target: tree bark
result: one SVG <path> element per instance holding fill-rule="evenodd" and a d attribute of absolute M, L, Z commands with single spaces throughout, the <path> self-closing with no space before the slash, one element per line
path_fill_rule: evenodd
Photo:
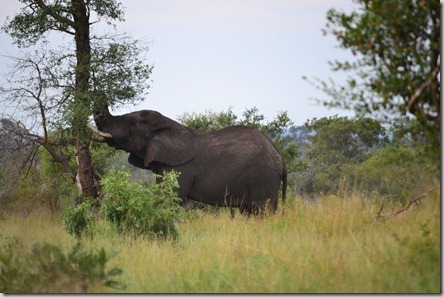
<path fill-rule="evenodd" d="M 89 149 L 89 143 L 85 141 L 79 141 L 74 146 L 75 150 L 78 169 L 76 179 L 76 184 L 81 193 L 83 197 L 98 198 L 97 188 L 94 183 L 94 172 L 92 166 L 92 160 L 91 155 Z"/>
<path fill-rule="evenodd" d="M 74 23 L 77 64 L 76 67 L 75 98 L 75 103 L 74 112 L 72 120 L 73 133 L 77 164 L 77 172 L 76 183 L 81 193 L 82 198 L 89 197 L 97 199 L 99 195 L 97 188 L 95 186 L 91 155 L 89 147 L 90 143 L 89 135 L 86 128 L 90 111 L 89 86 L 91 58 L 90 33 L 89 26 L 89 12 L 83 0 L 73 0 L 72 4 Z"/>

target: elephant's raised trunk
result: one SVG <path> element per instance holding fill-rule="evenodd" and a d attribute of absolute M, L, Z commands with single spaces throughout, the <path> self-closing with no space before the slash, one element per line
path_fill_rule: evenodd
<path fill-rule="evenodd" d="M 89 124 L 88 123 L 88 128 L 92 130 L 96 135 L 97 133 L 99 137 L 93 138 L 94 141 L 99 142 L 104 142 L 108 139 L 112 139 L 113 138 L 112 134 L 105 132 L 100 131 L 100 130 L 93 126 Z"/>

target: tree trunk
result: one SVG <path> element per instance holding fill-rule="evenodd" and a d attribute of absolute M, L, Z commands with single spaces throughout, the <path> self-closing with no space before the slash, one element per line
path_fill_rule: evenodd
<path fill-rule="evenodd" d="M 84 197 L 88 197 L 97 198 L 98 194 L 96 188 L 94 184 L 94 177 L 92 165 L 92 160 L 91 155 L 89 149 L 89 143 L 85 141 L 77 141 L 74 147 L 75 149 L 77 163 L 78 169 L 77 168 L 76 184 Z"/>
<path fill-rule="evenodd" d="M 75 104 L 72 121 L 73 133 L 75 140 L 74 146 L 76 154 L 77 166 L 77 172 L 76 183 L 81 193 L 82 198 L 89 197 L 97 199 L 99 195 L 98 191 L 98 187 L 95 186 L 91 154 L 89 147 L 90 142 L 89 135 L 86 128 L 90 111 L 89 85 L 90 75 L 91 53 L 89 23 L 89 16 L 86 5 L 83 0 L 72 0 L 74 22 L 77 63 L 76 67 L 75 98 Z"/>

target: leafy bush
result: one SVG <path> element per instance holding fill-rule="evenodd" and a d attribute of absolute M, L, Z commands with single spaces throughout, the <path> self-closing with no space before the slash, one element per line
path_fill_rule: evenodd
<path fill-rule="evenodd" d="M 72 177 L 68 174 L 66 168 L 59 162 L 54 160 L 54 156 L 50 154 L 47 150 L 40 146 L 33 155 L 33 166 L 24 168 L 18 168 L 20 161 L 18 160 L 9 161 L 16 156 L 12 153 L 0 157 L 0 169 L 4 169 L 0 175 L 0 196 L 9 199 L 0 207 L 6 207 L 10 210 L 16 211 L 26 215 L 36 210 L 48 209 L 53 213 L 59 213 L 78 193 L 78 188 L 74 185 Z M 113 161 L 115 154 L 115 150 L 110 147 L 92 143 L 91 148 L 94 169 L 99 175 L 103 175 L 109 165 Z M 72 169 L 77 168 L 74 148 L 69 146 L 65 147 L 60 147 L 60 153 Z M 68 141 L 61 130 L 54 130 L 49 133 L 49 140 L 55 143 L 62 141 L 67 143 Z M 12 174 L 12 169 L 6 168 L 6 165 L 14 167 L 14 174 Z M 7 165 L 3 159 L 8 159 Z M 6 177 L 5 172 L 8 173 Z"/>
<path fill-rule="evenodd" d="M 429 220 L 423 223 L 419 223 L 420 234 L 418 231 L 407 236 L 399 236 L 395 233 L 392 234 L 404 256 L 402 261 L 406 262 L 405 266 L 410 268 L 408 272 L 405 272 L 409 275 L 415 275 L 415 279 L 424 289 L 423 293 L 433 293 L 432 289 L 435 284 L 439 284 L 441 279 L 441 272 L 440 265 L 436 265 L 440 262 L 441 249 L 439 232 L 433 232 L 433 230 Z"/>
<path fill-rule="evenodd" d="M 94 201 L 89 198 L 75 206 L 66 209 L 62 216 L 66 229 L 68 233 L 78 238 L 85 234 L 93 236 L 97 228 L 96 219 L 102 219 L 105 223 L 111 223 L 116 225 L 118 233 L 127 235 L 146 236 L 152 238 L 156 237 L 165 238 L 169 237 L 176 238 L 178 234 L 175 224 L 179 217 L 181 199 L 177 197 L 177 189 L 180 187 L 177 180 L 178 174 L 173 171 L 156 177 L 160 182 L 151 187 L 147 187 L 131 180 L 131 172 L 120 170 L 112 170 L 102 179 L 103 191 L 104 195 L 99 213 L 94 213 L 93 208 Z"/>
<path fill-rule="evenodd" d="M 46 167 L 40 165 L 30 169 L 29 171 L 24 171 L 16 182 L 17 187 L 13 193 L 13 199 L 9 202 L 10 209 L 14 210 L 23 214 L 28 214 L 36 210 L 44 210 L 48 209 L 52 213 L 56 213 L 60 211 L 61 206 L 65 204 L 73 195 L 77 190 L 68 176 L 60 172 L 51 176 Z M 59 164 L 53 164 L 54 168 Z"/>
<path fill-rule="evenodd" d="M 37 243 L 33 245 L 30 253 L 25 253 L 20 243 L 9 242 L 3 245 L 0 249 L 0 291 L 8 293 L 72 293 L 87 292 L 93 286 L 104 286 L 119 289 L 125 288 L 123 284 L 113 278 L 122 274 L 122 270 L 118 268 L 113 268 L 109 270 L 105 269 L 106 263 L 110 260 L 112 256 L 107 255 L 103 248 L 96 252 L 85 249 L 80 243 L 75 244 L 70 251 L 65 254 L 61 248 L 55 245 L 44 243 Z"/>
<path fill-rule="evenodd" d="M 418 157 L 414 149 L 408 147 L 400 146 L 392 147 L 390 146 L 383 149 L 361 164 L 354 166 L 349 166 L 344 170 L 341 187 L 349 191 L 358 191 L 370 194 L 377 194 L 386 197 L 391 200 L 403 202 L 418 191 L 424 191 L 423 186 L 430 183 L 431 178 L 425 169 L 425 165 L 422 159 Z"/>
<path fill-rule="evenodd" d="M 85 199 L 84 201 L 76 205 L 66 209 L 62 215 L 66 230 L 70 234 L 78 238 L 80 238 L 82 234 L 87 233 L 92 236 L 95 216 L 92 209 L 93 203 L 94 203 L 92 199 Z"/>
<path fill-rule="evenodd" d="M 300 180 L 297 184 L 298 193 L 303 195 L 324 194 L 337 194 L 343 171 L 345 167 L 361 163 L 368 159 L 372 154 L 387 143 L 386 132 L 384 127 L 378 122 L 368 118 L 350 119 L 346 117 L 333 116 L 310 120 L 305 123 L 307 144 L 306 154 L 303 160 L 306 163 L 299 163 L 297 176 Z"/>
<path fill-rule="evenodd" d="M 59 162 L 54 162 L 53 157 L 49 152 L 40 146 L 35 157 L 36 165 L 27 170 L 23 171 L 16 182 L 17 186 L 13 194 L 13 198 L 9 205 L 12 210 L 19 211 L 23 214 L 28 214 L 35 210 L 48 209 L 53 213 L 59 213 L 60 209 L 70 202 L 70 201 L 79 191 L 73 183 L 72 179 L 66 172 L 63 166 Z M 100 146 L 96 144 L 92 144 L 92 153 L 94 158 L 93 167 L 101 175 L 114 153 L 107 149 L 102 149 L 108 146 Z M 74 168 L 76 164 L 74 149 L 70 147 L 68 148 L 63 148 L 63 153 L 68 163 Z M 60 131 L 54 131 L 50 133 L 50 137 L 56 137 Z"/>
<path fill-rule="evenodd" d="M 173 172 L 165 172 L 163 176 L 155 176 L 162 181 L 156 184 L 152 188 L 148 188 L 130 180 L 130 173 L 126 171 L 121 171 L 113 170 L 102 180 L 103 190 L 105 196 L 102 202 L 102 212 L 107 220 L 116 224 L 119 232 L 123 234 L 136 235 L 165 238 L 169 237 L 176 238 L 178 234 L 175 224 L 179 217 L 180 205 L 181 199 L 177 197 L 177 190 L 179 186 L 177 179 L 179 173 Z"/>

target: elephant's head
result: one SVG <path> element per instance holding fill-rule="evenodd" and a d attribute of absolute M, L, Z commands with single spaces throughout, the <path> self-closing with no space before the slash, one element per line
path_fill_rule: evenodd
<path fill-rule="evenodd" d="M 167 164 L 171 166 L 175 166 L 189 162 L 195 155 L 195 148 L 193 142 L 193 134 L 190 129 L 166 117 L 155 111 L 143 110 L 118 116 L 113 116 L 109 114 L 96 121 L 97 126 L 100 131 L 100 135 L 105 138 L 107 144 L 118 149 L 130 152 L 129 162 L 134 165 L 141 168 L 147 168 L 150 163 L 154 161 Z"/>

